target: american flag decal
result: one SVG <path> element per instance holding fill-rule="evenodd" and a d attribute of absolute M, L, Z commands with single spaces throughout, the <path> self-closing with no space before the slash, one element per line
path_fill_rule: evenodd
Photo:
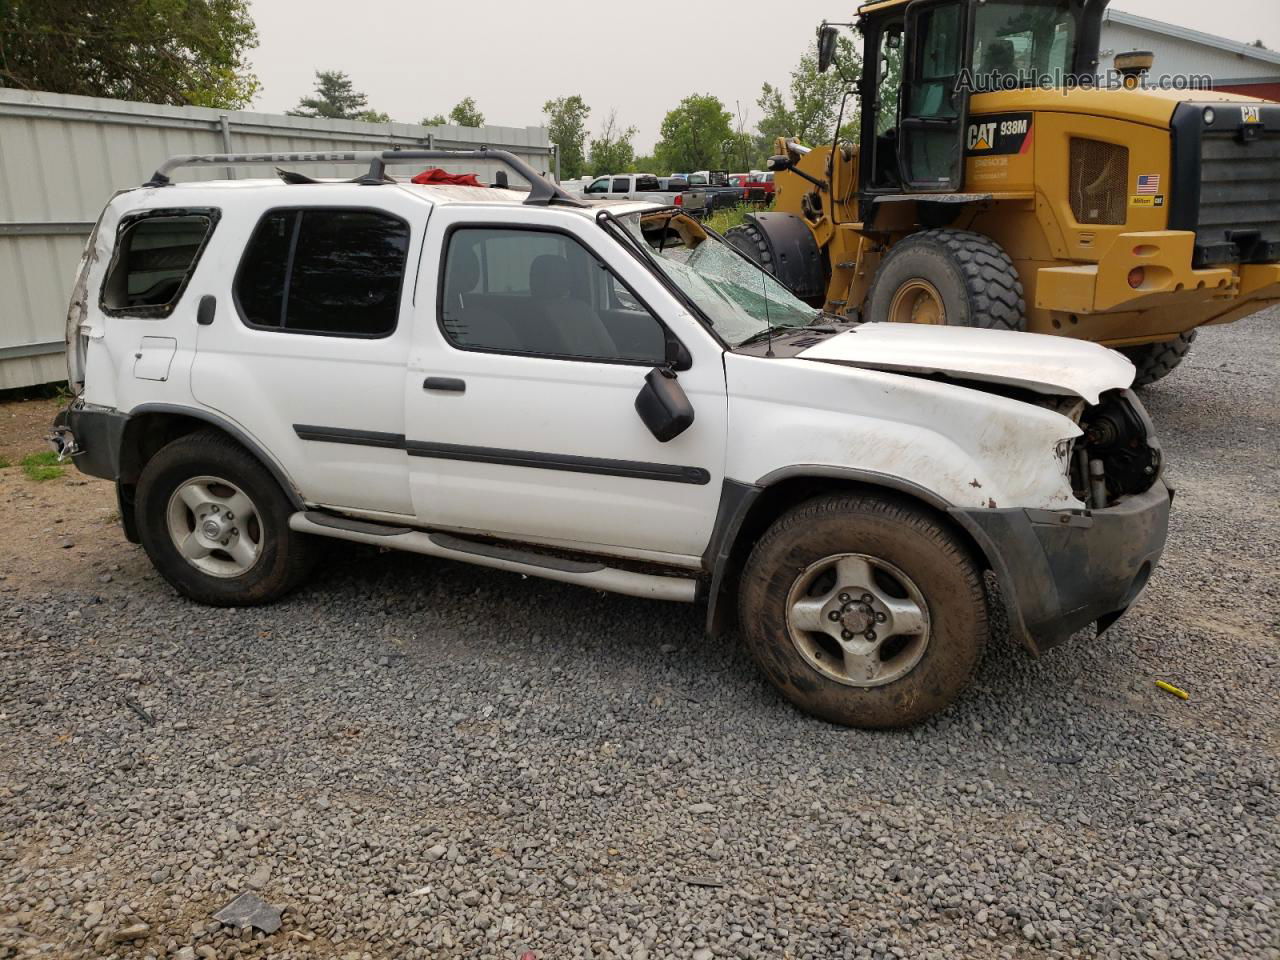
<path fill-rule="evenodd" d="M 1136 195 L 1154 195 L 1159 192 L 1160 184 L 1160 175 L 1140 175 L 1137 179 Z"/>

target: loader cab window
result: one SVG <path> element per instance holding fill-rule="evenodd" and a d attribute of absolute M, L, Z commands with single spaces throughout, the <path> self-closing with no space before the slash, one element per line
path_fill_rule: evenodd
<path fill-rule="evenodd" d="M 909 85 L 908 108 L 911 116 L 922 118 L 953 118 L 957 116 L 955 103 L 956 81 L 960 72 L 964 25 L 961 6 L 957 4 L 946 4 L 924 12 L 919 20 L 914 74 Z"/>
<path fill-rule="evenodd" d="M 876 95 L 869 139 L 873 144 L 874 153 L 870 167 L 869 185 L 873 188 L 895 188 L 899 183 L 897 168 L 897 135 L 899 94 L 902 78 L 903 23 L 900 18 L 882 26 L 877 39 L 876 72 Z"/>
<path fill-rule="evenodd" d="M 1068 0 L 991 0 L 976 7 L 972 63 L 976 91 L 994 91 L 1040 85 L 1043 77 L 1053 78 L 1056 84 L 1071 71 L 1074 55 L 1077 24 Z"/>

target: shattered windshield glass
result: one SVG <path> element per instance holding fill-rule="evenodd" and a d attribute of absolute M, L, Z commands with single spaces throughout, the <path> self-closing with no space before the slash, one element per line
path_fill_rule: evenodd
<path fill-rule="evenodd" d="M 689 216 L 668 211 L 637 213 L 620 218 L 631 234 L 653 254 L 660 268 L 674 284 L 700 308 L 723 340 L 734 347 L 758 338 L 770 329 L 803 327 L 812 324 L 818 316 L 818 311 L 798 299 L 769 273 L 742 256 L 722 239 L 706 230 Z"/>

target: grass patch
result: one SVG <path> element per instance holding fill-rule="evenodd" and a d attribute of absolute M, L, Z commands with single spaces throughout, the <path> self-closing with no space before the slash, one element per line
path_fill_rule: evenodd
<path fill-rule="evenodd" d="M 742 203 L 730 209 L 721 209 L 706 219 L 706 225 L 718 233 L 723 235 L 729 228 L 743 224 L 745 215 L 753 209 Z"/>
<path fill-rule="evenodd" d="M 59 463 L 57 459 L 57 454 L 51 451 L 30 454 L 22 458 L 21 465 L 26 476 L 33 481 L 41 482 L 58 478 L 63 476 L 65 471 L 65 464 Z"/>
<path fill-rule="evenodd" d="M 10 460 L 6 457 L 0 456 L 0 469 L 4 469 L 9 468 L 12 464 Z"/>

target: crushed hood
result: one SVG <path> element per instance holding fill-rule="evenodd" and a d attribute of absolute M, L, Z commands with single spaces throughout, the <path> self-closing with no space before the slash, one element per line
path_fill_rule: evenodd
<path fill-rule="evenodd" d="M 1090 342 L 1063 337 L 972 328 L 892 323 L 864 323 L 799 352 L 798 358 L 879 370 L 928 375 L 941 374 L 961 379 L 1004 384 L 1047 394 L 1077 396 L 1094 405 L 1103 391 L 1131 386 L 1136 370 L 1120 353 Z"/>

